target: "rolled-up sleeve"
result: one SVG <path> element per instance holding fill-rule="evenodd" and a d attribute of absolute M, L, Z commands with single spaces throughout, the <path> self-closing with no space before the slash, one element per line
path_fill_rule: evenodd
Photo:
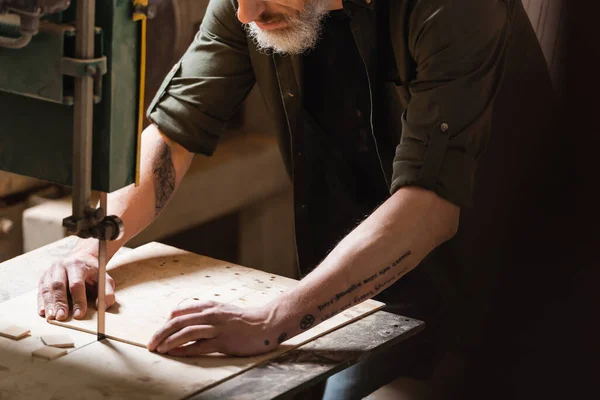
<path fill-rule="evenodd" d="M 164 134 L 192 152 L 209 155 L 213 153 L 224 130 L 226 122 L 233 116 L 245 99 L 254 84 L 255 80 L 249 57 L 247 40 L 243 27 L 236 17 L 236 5 L 234 0 L 211 0 L 199 30 L 193 42 L 180 60 L 166 77 L 147 111 L 147 116 Z"/>
<path fill-rule="evenodd" d="M 410 16 L 408 37 L 409 49 L 416 66 L 416 75 L 409 85 L 411 97 L 407 108 L 402 117 L 402 137 L 395 154 L 391 190 L 392 194 L 402 186 L 414 185 L 426 188 L 462 207 L 471 207 L 476 163 L 489 138 L 495 97 L 501 83 L 505 49 L 509 33 L 509 16 L 504 0 L 472 0 L 458 1 L 436 0 L 420 0 Z"/>

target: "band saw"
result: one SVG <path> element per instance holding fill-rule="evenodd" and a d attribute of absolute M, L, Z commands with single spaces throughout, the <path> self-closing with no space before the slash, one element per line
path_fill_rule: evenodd
<path fill-rule="evenodd" d="M 137 181 L 140 138 L 143 125 L 146 43 L 146 19 L 154 15 L 155 7 L 148 4 L 148 0 L 121 1 L 69 0 L 0 0 L 0 120 L 4 123 L 0 137 L 0 169 L 72 187 L 73 198 L 72 215 L 62 222 L 69 233 L 83 238 L 99 238 L 98 311 L 97 339 L 104 339 L 105 279 L 107 241 L 119 239 L 125 230 L 122 222 L 117 216 L 107 216 L 107 193 Z M 100 206 L 91 203 L 92 190 L 99 191 Z"/>

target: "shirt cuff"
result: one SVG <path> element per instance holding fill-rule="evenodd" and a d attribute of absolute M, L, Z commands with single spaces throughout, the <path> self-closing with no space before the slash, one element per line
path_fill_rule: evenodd
<path fill-rule="evenodd" d="M 424 126 L 411 126 L 403 117 L 403 133 L 401 143 L 397 146 L 393 164 L 393 175 L 390 189 L 391 195 L 403 186 L 418 186 L 434 192 L 443 198 L 461 207 L 473 207 L 473 191 L 476 162 L 471 153 L 466 151 L 463 143 L 453 143 L 468 135 L 459 135 L 451 138 L 451 125 L 442 118 Z M 422 133 L 423 129 L 429 130 L 429 134 Z M 429 138 L 424 141 L 420 138 Z"/>
<path fill-rule="evenodd" d="M 148 108 L 147 113 L 148 119 L 157 126 L 163 134 L 191 152 L 203 154 L 209 156 L 213 154 L 218 144 L 220 138 L 225 128 L 226 123 L 211 117 L 174 95 L 170 94 L 168 89 L 172 80 L 181 68 L 181 60 L 173 68 L 164 80 L 154 99 Z"/>

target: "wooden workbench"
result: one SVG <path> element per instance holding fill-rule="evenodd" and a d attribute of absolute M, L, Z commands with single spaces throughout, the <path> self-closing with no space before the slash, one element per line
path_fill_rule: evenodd
<path fill-rule="evenodd" d="M 386 350 L 419 332 L 425 327 L 423 322 L 382 311 L 379 311 L 364 318 L 325 335 L 311 342 L 192 396 L 193 399 L 257 399 L 286 398 L 299 393 L 324 380 L 328 377 L 352 365 L 369 354 Z M 42 271 L 50 265 L 53 261 L 62 257 L 71 249 L 74 243 L 73 238 L 67 238 L 42 248 L 0 264 L 0 303 L 35 289 Z"/>

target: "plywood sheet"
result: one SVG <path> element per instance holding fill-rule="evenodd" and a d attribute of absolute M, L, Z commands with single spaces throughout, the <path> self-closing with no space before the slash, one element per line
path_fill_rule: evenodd
<path fill-rule="evenodd" d="M 76 243 L 76 237 L 70 237 L 61 241 L 14 258 L 0 264 L 0 303 L 25 293 L 37 287 L 37 283 L 42 275 L 43 271 L 50 267 L 55 260 L 59 257 L 63 257 Z M 9 285 L 2 284 L 10 281 Z"/>
<path fill-rule="evenodd" d="M 109 265 L 110 274 L 115 279 L 117 290 L 116 296 L 118 304 L 115 308 L 106 314 L 106 337 L 145 347 L 155 332 L 165 324 L 171 311 L 179 304 L 201 300 L 212 300 L 244 307 L 261 306 L 294 287 L 298 281 L 199 255 L 158 243 L 151 243 L 140 247 L 120 257 Z M 89 308 L 85 319 L 54 323 L 91 333 L 97 332 L 96 309 Z M 381 307 L 381 303 L 369 301 L 348 310 L 342 315 L 327 324 L 330 328 L 346 321 L 349 316 L 357 316 Z M 310 338 L 319 330 L 311 330 L 289 341 L 293 344 L 298 344 Z"/>
<path fill-rule="evenodd" d="M 383 307 L 382 303 L 370 301 L 360 304 L 286 342 L 273 352 L 255 357 L 229 357 L 217 354 L 194 358 L 175 358 L 152 353 L 141 347 L 166 320 L 171 309 L 180 301 L 191 301 L 195 298 L 219 300 L 245 307 L 263 304 L 294 286 L 297 281 L 204 257 L 163 245 L 153 243 L 137 249 L 111 262 L 111 273 L 117 284 L 117 298 L 119 305 L 113 313 L 107 314 L 106 329 L 108 334 L 119 339 L 96 342 L 94 336 L 80 330 L 96 331 L 95 311 L 90 309 L 86 320 L 52 326 L 36 315 L 36 290 L 1 304 L 0 316 L 32 329 L 32 337 L 15 343 L 3 353 L 13 357 L 4 362 L 4 355 L 0 354 L 0 398 L 41 399 L 68 399 L 74 393 L 85 399 L 107 398 L 124 399 L 166 399 L 183 398 L 232 377 Z M 68 331 L 75 341 L 76 348 L 61 358 L 51 361 L 33 359 L 30 354 L 41 342 L 39 335 L 64 333 L 68 326 L 77 328 Z M 0 353 L 7 348 L 0 343 Z M 6 370 L 2 376 L 2 365 Z"/>
<path fill-rule="evenodd" d="M 0 399 L 18 397 L 3 397 L 3 390 L 6 384 L 12 382 L 17 376 L 26 372 L 31 368 L 48 363 L 48 361 L 32 357 L 32 352 L 44 346 L 40 336 L 68 333 L 74 343 L 74 348 L 67 350 L 71 352 L 95 341 L 97 336 L 46 323 L 46 320 L 37 315 L 37 305 L 36 292 L 31 292 L 8 301 L 0 303 L 0 323 L 10 325 L 18 325 L 30 330 L 30 335 L 17 341 L 6 338 L 0 336 Z"/>
<path fill-rule="evenodd" d="M 230 357 L 215 355 L 193 358 L 178 358 L 152 353 L 140 347 L 109 339 L 99 342 L 91 335 L 75 331 L 75 334 L 89 336 L 92 341 L 87 345 L 79 347 L 65 356 L 49 362 L 29 356 L 16 369 L 10 359 L 6 364 L 14 369 L 3 376 L 0 365 L 0 399 L 22 399 L 51 400 L 72 399 L 75 392 L 78 398 L 89 400 L 110 398 L 115 399 L 142 399 L 155 400 L 184 398 L 210 387 L 292 349 L 298 346 L 286 343 L 273 353 L 252 357 Z M 340 327 L 329 320 L 316 327 L 310 336 L 302 342 L 311 340 L 331 330 Z M 353 313 L 345 316 L 342 324 L 351 322 Z M 56 329 L 66 329 L 55 325 Z"/>
<path fill-rule="evenodd" d="M 39 280 L 45 270 L 51 266 L 53 262 L 64 258 L 72 248 L 77 244 L 78 237 L 70 236 L 58 241 L 11 259 L 0 264 L 0 303 L 24 294 L 36 288 Z M 116 255 L 122 255 L 132 250 L 123 246 Z"/>
<path fill-rule="evenodd" d="M 91 400 L 100 399 L 155 400 L 184 398 L 219 381 L 227 371 L 234 373 L 251 365 L 256 361 L 252 358 L 212 358 L 178 359 L 151 353 L 143 348 L 108 339 L 100 342 L 95 342 L 46 364 L 35 364 L 18 375 L 14 375 L 9 379 L 0 380 L 0 399 L 43 400 L 80 399 Z"/>

